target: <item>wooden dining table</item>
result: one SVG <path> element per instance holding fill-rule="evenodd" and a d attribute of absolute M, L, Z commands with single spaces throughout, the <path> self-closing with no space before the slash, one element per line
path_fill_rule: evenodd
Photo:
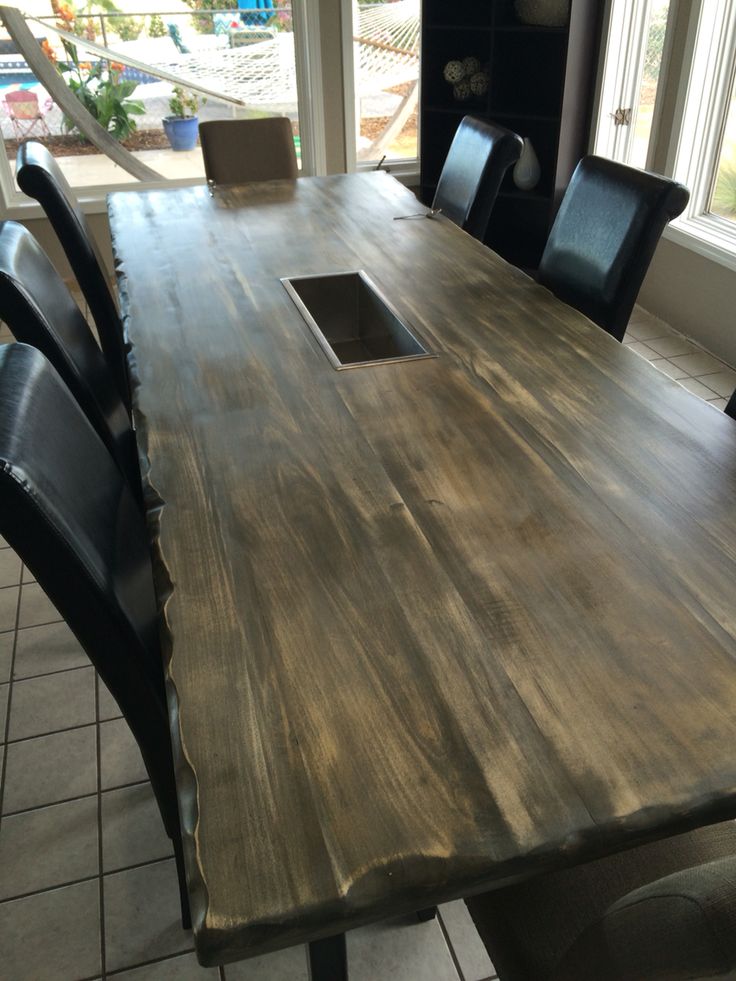
<path fill-rule="evenodd" d="M 202 964 L 218 964 L 337 934 L 356 926 L 500 886 L 736 814 L 736 423 L 688 392 L 444 218 L 403 218 L 424 211 L 410 192 L 383 172 L 215 188 L 192 187 L 111 194 L 109 210 L 120 294 L 129 341 L 134 414 L 146 489 L 196 949 Z M 431 357 L 337 369 L 326 355 L 281 279 L 363 270 Z"/>

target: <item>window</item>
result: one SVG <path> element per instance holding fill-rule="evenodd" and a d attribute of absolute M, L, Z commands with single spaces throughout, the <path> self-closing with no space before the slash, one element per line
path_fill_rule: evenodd
<path fill-rule="evenodd" d="M 733 82 L 736 65 L 736 0 L 700 0 L 693 5 L 688 26 L 685 72 L 681 80 L 678 101 L 679 127 L 673 132 L 667 166 L 668 172 L 691 188 L 691 198 L 685 213 L 674 223 L 670 234 L 677 240 L 736 268 L 736 223 L 731 215 L 725 217 L 718 202 L 723 200 L 728 179 L 734 164 L 734 114 L 731 108 L 734 93 Z"/>
<path fill-rule="evenodd" d="M 354 124 L 355 156 L 357 165 L 375 164 L 385 158 L 390 161 L 415 161 L 418 153 L 417 129 L 419 90 L 420 0 L 362 0 L 352 3 L 352 52 L 354 87 Z"/>
<path fill-rule="evenodd" d="M 710 200 L 709 211 L 732 222 L 736 222 L 736 83 L 732 82 L 728 98 L 728 105 L 718 159 L 712 196 Z"/>
<path fill-rule="evenodd" d="M 736 71 L 736 0 L 694 0 L 674 2 L 663 0 L 609 0 L 608 36 L 600 86 L 599 113 L 593 151 L 639 167 L 648 167 L 678 179 L 690 189 L 690 200 L 684 213 L 669 226 L 664 236 L 736 270 L 736 108 L 734 79 Z M 662 124 L 658 131 L 658 112 L 663 105 Z"/>
<path fill-rule="evenodd" d="M 292 120 L 298 160 L 307 174 L 316 172 L 324 155 L 319 152 L 314 93 L 319 88 L 319 59 L 309 54 L 307 36 L 316 34 L 308 0 L 243 0 L 231 10 L 202 9 L 195 12 L 169 13 L 165 4 L 140 14 L 135 0 L 127 0 L 119 13 L 86 13 L 91 7 L 54 2 L 55 16 L 26 19 L 27 26 L 44 49 L 53 75 L 77 92 L 86 109 L 151 173 L 144 182 L 201 180 L 204 174 L 200 148 L 174 149 L 161 121 L 172 113 L 171 99 L 178 79 L 182 83 L 178 102 L 204 119 L 281 114 Z M 102 191 L 136 182 L 137 177 L 92 144 L 44 88 L 12 41 L 0 42 L 0 60 L 17 62 L 16 75 L 3 74 L 0 97 L 5 155 L 0 154 L 0 175 L 6 205 L 28 205 L 14 184 L 14 157 L 20 141 L 30 135 L 48 145 L 72 186 L 99 199 Z"/>
<path fill-rule="evenodd" d="M 595 152 L 635 167 L 646 168 L 653 127 L 655 104 L 661 71 L 670 0 L 615 0 L 611 7 L 609 39 L 605 54 L 600 110 L 595 141 Z"/>

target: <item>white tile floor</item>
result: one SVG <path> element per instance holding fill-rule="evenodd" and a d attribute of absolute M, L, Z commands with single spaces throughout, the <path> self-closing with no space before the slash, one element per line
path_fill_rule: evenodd
<path fill-rule="evenodd" d="M 624 341 L 624 345 L 647 360 L 656 368 L 717 409 L 723 410 L 729 398 L 736 388 L 736 370 L 680 334 L 668 325 L 637 306 L 628 326 Z"/>
<path fill-rule="evenodd" d="M 11 981 L 77 981 L 113 978 L 129 981 L 186 981 L 203 978 L 237 981 L 307 981 L 305 948 L 294 948 L 221 969 L 202 970 L 195 962 L 190 934 L 180 928 L 176 879 L 170 845 L 163 830 L 136 745 L 115 705 L 66 626 L 15 554 L 0 541 L 0 979 Z M 462 901 L 442 906 L 439 919 L 423 924 L 407 920 L 384 923 L 351 932 L 347 938 L 352 981 L 484 981 L 495 974 Z M 624 344 L 719 410 L 736 386 L 736 372 L 640 309 L 636 309 Z M 11 339 L 3 327 L 0 342 Z"/>
<path fill-rule="evenodd" d="M 240 981 L 307 981 L 305 948 L 291 949 L 219 970 L 199 969 L 193 955 L 191 934 L 181 930 L 176 879 L 171 850 L 136 746 L 117 708 L 64 623 L 10 548 L 0 541 L 0 925 L 0 978 L 10 981 L 66 981 L 115 977 L 132 981 L 207 978 Z M 350 978 L 360 981 L 485 981 L 495 973 L 462 902 L 443 905 L 438 920 L 423 924 L 410 919 L 385 923 L 352 932 L 349 936 Z"/>

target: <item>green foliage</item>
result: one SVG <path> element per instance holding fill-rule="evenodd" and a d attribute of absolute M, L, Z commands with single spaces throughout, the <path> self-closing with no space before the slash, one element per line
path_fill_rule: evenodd
<path fill-rule="evenodd" d="M 720 167 L 713 196 L 711 210 L 717 214 L 727 217 L 733 217 L 736 213 L 736 169 L 729 167 Z"/>
<path fill-rule="evenodd" d="M 113 33 L 117 34 L 122 41 L 129 41 L 136 40 L 142 32 L 144 27 L 144 23 L 143 19 L 130 16 L 117 16 L 108 18 L 108 24 Z"/>
<path fill-rule="evenodd" d="M 195 93 L 186 90 L 180 86 L 175 86 L 172 93 L 169 103 L 170 115 L 176 117 L 192 117 L 196 115 L 200 104 L 204 104 L 205 99 L 200 99 Z"/>
<path fill-rule="evenodd" d="M 79 61 L 76 45 L 63 41 L 70 62 L 58 64 L 58 68 L 69 88 L 96 121 L 117 140 L 124 140 L 136 130 L 137 126 L 132 116 L 144 114 L 145 108 L 141 102 L 129 99 L 137 86 L 136 82 L 121 79 L 123 66 L 115 63 L 98 62 L 94 64 Z M 62 126 L 66 132 L 79 131 L 75 122 L 65 115 L 62 121 Z"/>
<path fill-rule="evenodd" d="M 149 37 L 154 38 L 163 37 L 167 35 L 167 30 L 162 19 L 158 13 L 151 16 L 149 23 L 148 32 Z"/>

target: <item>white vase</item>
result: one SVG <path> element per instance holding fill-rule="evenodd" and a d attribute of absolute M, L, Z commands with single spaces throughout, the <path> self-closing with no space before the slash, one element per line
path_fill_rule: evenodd
<path fill-rule="evenodd" d="M 540 167 L 538 159 L 532 144 L 529 138 L 524 138 L 522 151 L 519 159 L 513 169 L 513 181 L 517 188 L 526 191 L 533 189 L 538 184 L 540 177 Z"/>

